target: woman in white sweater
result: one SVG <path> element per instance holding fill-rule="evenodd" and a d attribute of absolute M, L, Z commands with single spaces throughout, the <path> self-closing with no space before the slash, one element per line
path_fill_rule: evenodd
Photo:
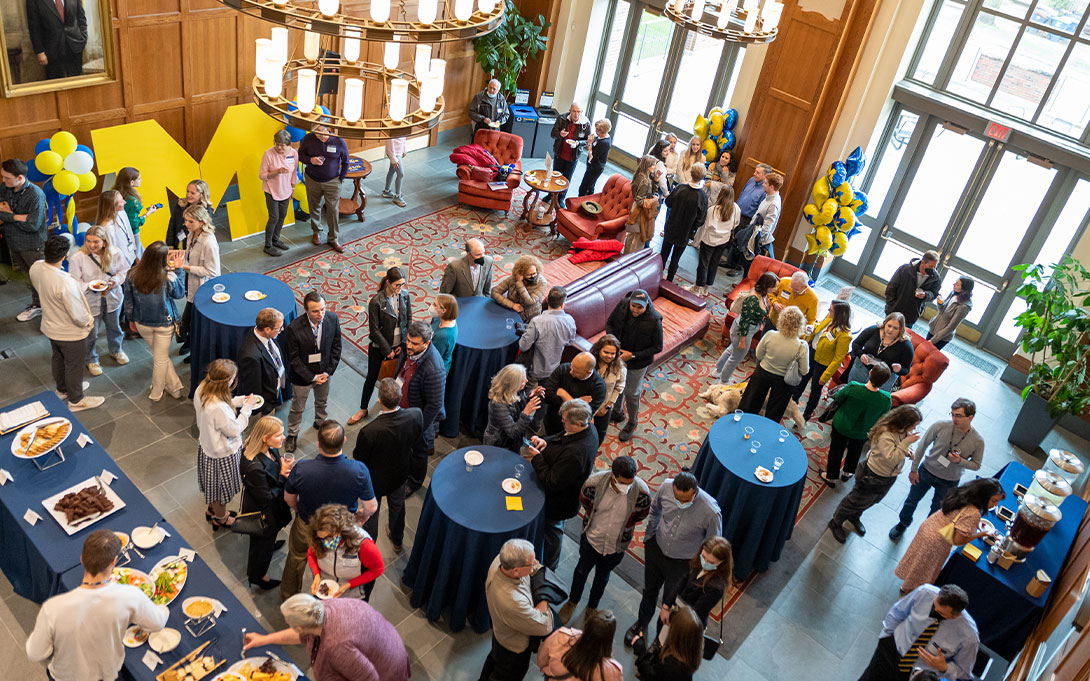
<path fill-rule="evenodd" d="M 694 135 L 690 140 L 689 144 L 679 155 L 676 168 L 676 172 L 677 184 L 686 184 L 692 181 L 690 173 L 691 166 L 696 163 L 705 164 L 705 157 L 702 145 L 703 143 L 699 137 Z"/>
<path fill-rule="evenodd" d="M 214 235 L 215 229 L 208 211 L 201 204 L 194 204 L 186 208 L 183 212 L 184 223 L 188 232 L 184 261 L 181 267 L 186 272 L 186 306 L 183 312 L 181 321 L 183 340 L 183 352 L 188 351 L 188 342 L 191 325 L 194 296 L 199 287 L 206 281 L 220 275 L 220 257 L 218 243 Z"/>
<path fill-rule="evenodd" d="M 698 267 L 694 286 L 689 290 L 698 295 L 707 296 L 709 288 L 714 282 L 722 255 L 729 245 L 733 234 L 740 221 L 740 210 L 734 199 L 734 188 L 729 185 L 722 185 L 717 193 L 716 201 L 709 210 L 705 221 L 694 236 L 694 241 L 699 247 Z"/>
<path fill-rule="evenodd" d="M 125 261 L 127 268 L 132 268 L 138 257 L 138 246 L 139 242 L 133 233 L 127 215 L 124 210 L 125 201 L 120 192 L 113 190 L 105 190 L 100 195 L 96 219 L 96 226 L 102 227 L 106 232 L 109 244 L 118 250 Z M 142 245 L 139 251 L 142 255 Z"/>
<path fill-rule="evenodd" d="M 109 353 L 119 365 L 127 364 L 129 359 L 122 349 L 124 335 L 120 323 L 121 308 L 123 300 L 122 285 L 129 269 L 129 264 L 119 251 L 110 243 L 106 228 L 94 224 L 86 231 L 83 247 L 69 259 L 69 272 L 84 290 L 84 295 L 95 319 L 87 340 L 86 361 L 88 373 L 92 376 L 99 376 L 102 372 L 96 345 L 99 322 L 104 322 L 108 344 Z"/>
<path fill-rule="evenodd" d="M 207 503 L 206 518 L 216 529 L 232 525 L 235 517 L 227 511 L 226 505 L 240 491 L 242 484 L 239 466 L 243 440 L 243 432 L 257 403 L 256 396 L 231 397 L 237 378 L 237 367 L 232 360 L 217 359 L 208 366 L 206 377 L 199 384 L 193 398 L 199 435 L 197 466 L 199 488 L 204 494 Z"/>
<path fill-rule="evenodd" d="M 765 406 L 765 416 L 775 422 L 780 422 L 789 403 L 793 387 L 787 384 L 784 378 L 791 366 L 796 364 L 800 377 L 808 372 L 809 364 L 807 343 L 800 339 L 806 319 L 797 306 L 790 306 L 780 311 L 777 330 L 764 334 L 756 349 L 758 366 L 750 377 L 738 408 L 748 413 L 758 414 Z"/>

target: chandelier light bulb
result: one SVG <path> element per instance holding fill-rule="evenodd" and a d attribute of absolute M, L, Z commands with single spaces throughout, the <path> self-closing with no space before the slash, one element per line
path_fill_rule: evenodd
<path fill-rule="evenodd" d="M 282 66 L 275 58 L 266 56 L 264 86 L 264 90 L 267 96 L 275 99 L 281 96 L 283 89 Z"/>
<path fill-rule="evenodd" d="M 389 116 L 395 122 L 399 122 L 403 120 L 407 114 L 408 94 L 408 89 L 409 81 L 398 78 L 391 81 L 389 104 Z"/>
<path fill-rule="evenodd" d="M 420 81 L 429 71 L 432 49 L 431 45 L 425 44 L 417 44 L 416 48 L 414 64 L 414 72 L 417 80 Z"/>
<path fill-rule="evenodd" d="M 383 64 L 387 70 L 393 70 L 397 68 L 400 62 L 400 44 L 397 42 L 387 42 L 384 46 L 384 55 Z"/>
<path fill-rule="evenodd" d="M 434 96 L 438 97 L 443 95 L 445 76 L 446 61 L 441 59 L 431 59 L 430 66 L 429 75 L 434 75 L 437 79 L 437 90 Z"/>
<path fill-rule="evenodd" d="M 348 61 L 354 63 L 358 61 L 360 57 L 360 39 L 359 41 L 360 31 L 358 28 L 345 28 L 346 36 L 344 42 L 344 55 Z"/>
<path fill-rule="evenodd" d="M 358 122 L 362 114 L 363 82 L 361 79 L 353 78 L 345 79 L 345 91 L 343 109 L 343 114 L 345 119 L 352 123 Z"/>
<path fill-rule="evenodd" d="M 763 13 L 763 28 L 767 33 L 777 28 L 784 8 L 783 2 L 771 1 L 766 4 Z"/>
<path fill-rule="evenodd" d="M 390 13 L 390 0 L 371 0 L 370 5 L 370 15 L 373 21 L 381 23 L 385 22 L 389 19 Z"/>
<path fill-rule="evenodd" d="M 315 70 L 311 69 L 300 69 L 297 74 L 297 84 L 296 101 L 300 112 L 304 114 L 310 114 L 314 111 L 316 102 L 316 84 L 317 74 Z"/>
<path fill-rule="evenodd" d="M 272 54 L 282 64 L 287 62 L 288 50 L 288 29 L 281 27 L 275 27 L 271 29 L 271 38 L 273 46 Z"/>
<path fill-rule="evenodd" d="M 321 14 L 326 17 L 332 17 L 337 14 L 339 7 L 339 0 L 318 0 L 318 8 Z"/>
<path fill-rule="evenodd" d="M 255 40 L 256 51 L 255 64 L 255 73 L 260 80 L 265 80 L 265 71 L 266 57 L 272 53 L 272 40 L 265 38 L 259 38 Z"/>
<path fill-rule="evenodd" d="M 720 9 L 717 24 L 717 28 L 722 30 L 727 28 L 731 15 L 731 9 L 725 0 Z"/>
<path fill-rule="evenodd" d="M 419 0 L 418 7 L 418 19 L 422 24 L 429 25 L 435 21 L 437 14 L 437 0 Z"/>
<path fill-rule="evenodd" d="M 440 93 L 440 84 L 441 82 L 435 73 L 429 73 L 422 82 L 420 88 L 420 108 L 425 113 L 430 113 L 435 109 L 438 97 Z"/>
<path fill-rule="evenodd" d="M 278 5 L 279 6 L 283 6 L 287 4 L 287 0 L 273 0 L 274 4 Z"/>
<path fill-rule="evenodd" d="M 304 32 L 304 57 L 310 62 L 316 62 L 319 54 L 320 38 L 319 34 L 311 31 Z"/>
<path fill-rule="evenodd" d="M 674 0 L 674 9 L 676 13 L 680 14 L 683 12 L 685 3 L 686 0 Z"/>
<path fill-rule="evenodd" d="M 459 21 L 464 22 L 468 21 L 472 14 L 473 10 L 473 0 L 455 0 L 454 7 L 454 15 Z"/>
<path fill-rule="evenodd" d="M 745 19 L 743 31 L 747 34 L 754 33 L 758 14 L 754 11 L 749 11 Z"/>
<path fill-rule="evenodd" d="M 692 20 L 698 22 L 702 20 L 705 4 L 705 0 L 693 0 L 691 15 Z"/>
<path fill-rule="evenodd" d="M 493 12 L 497 4 L 496 0 L 479 0 L 478 5 L 480 12 L 487 15 Z"/>
<path fill-rule="evenodd" d="M 748 12 L 751 12 L 758 9 L 758 0 L 744 0 L 743 5 L 743 9 Z"/>

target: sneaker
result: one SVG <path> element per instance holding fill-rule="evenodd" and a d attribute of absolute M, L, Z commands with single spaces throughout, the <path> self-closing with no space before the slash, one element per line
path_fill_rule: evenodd
<path fill-rule="evenodd" d="M 900 538 L 904 533 L 908 526 L 898 523 L 889 531 L 888 535 L 891 540 L 896 540 Z"/>
<path fill-rule="evenodd" d="M 627 423 L 621 430 L 618 436 L 619 441 L 626 442 L 630 440 L 633 436 L 636 424 L 632 423 Z"/>
<path fill-rule="evenodd" d="M 55 394 L 63 401 L 67 401 L 67 393 L 58 390 Z M 90 387 L 90 383 L 87 381 L 82 381 L 82 390 L 86 391 Z"/>
<path fill-rule="evenodd" d="M 267 255 L 276 257 L 280 257 L 282 255 L 280 251 L 271 246 L 267 246 L 263 248 L 263 252 Z"/>
<path fill-rule="evenodd" d="M 273 246 L 277 249 L 285 251 L 289 250 L 289 246 L 281 241 L 278 240 L 273 242 Z"/>
<path fill-rule="evenodd" d="M 561 608 L 558 614 L 559 621 L 563 624 L 567 624 L 574 613 L 576 606 L 575 602 L 567 601 Z"/>
<path fill-rule="evenodd" d="M 21 312 L 16 317 L 19 322 L 26 322 L 42 314 L 42 310 L 40 307 L 30 304 Z"/>
<path fill-rule="evenodd" d="M 85 396 L 81 402 L 77 403 L 68 402 L 68 407 L 72 412 L 76 412 L 101 406 L 104 402 L 105 398 L 100 396 Z"/>
<path fill-rule="evenodd" d="M 94 376 L 98 376 L 103 373 L 100 364 L 97 362 L 92 362 L 87 364 L 87 368 L 89 375 Z"/>
<path fill-rule="evenodd" d="M 388 190 L 383 190 L 380 196 L 383 198 L 392 199 L 396 197 L 393 193 Z"/>
<path fill-rule="evenodd" d="M 405 201 L 400 197 L 402 196 L 398 196 L 393 199 L 393 202 L 396 206 L 401 207 L 405 207 L 406 205 Z"/>
<path fill-rule="evenodd" d="M 129 363 L 129 358 L 124 351 L 120 351 L 113 356 L 118 365 L 125 365 Z"/>

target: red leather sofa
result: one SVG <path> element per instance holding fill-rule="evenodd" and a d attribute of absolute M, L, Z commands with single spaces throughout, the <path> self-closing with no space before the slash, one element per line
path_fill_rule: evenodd
<path fill-rule="evenodd" d="M 726 296 L 726 305 L 727 309 L 722 328 L 722 332 L 724 347 L 729 341 L 729 331 L 737 315 L 730 312 L 730 308 L 741 293 L 751 290 L 762 274 L 769 271 L 774 273 L 780 278 L 791 276 L 801 269 L 794 266 L 767 256 L 757 255 L 752 262 L 747 277 L 737 284 Z M 759 333 L 754 338 L 754 342 L 758 341 L 760 337 Z"/>
<path fill-rule="evenodd" d="M 521 183 L 521 172 L 512 173 L 506 180 L 507 189 L 491 190 L 486 181 L 473 179 L 470 165 L 458 165 L 455 171 L 459 180 L 457 200 L 461 203 L 478 207 L 509 212 L 514 189 Z M 521 156 L 523 149 L 523 140 L 519 136 L 495 130 L 482 129 L 476 132 L 473 141 L 489 151 L 501 165 L 513 164 L 517 170 L 521 170 Z"/>
<path fill-rule="evenodd" d="M 949 365 L 949 358 L 929 341 L 909 329 L 908 334 L 914 348 L 913 362 L 907 375 L 902 377 L 899 389 L 891 393 L 893 407 L 905 404 L 917 404 L 929 393 L 932 387 Z M 840 384 L 843 380 L 843 375 L 852 360 L 849 354 L 844 360 L 841 367 L 830 381 L 830 387 Z"/>
<path fill-rule="evenodd" d="M 567 198 L 565 207 L 558 210 L 557 231 L 571 242 L 584 238 L 591 240 L 613 238 L 623 231 L 632 206 L 631 180 L 619 174 L 614 174 L 607 179 L 602 192 L 586 196 Z M 580 205 L 587 200 L 594 201 L 602 206 L 603 210 L 599 215 L 589 215 L 580 209 Z"/>

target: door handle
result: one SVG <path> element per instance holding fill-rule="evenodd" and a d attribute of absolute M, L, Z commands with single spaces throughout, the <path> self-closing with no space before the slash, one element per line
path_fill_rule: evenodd
<path fill-rule="evenodd" d="M 619 113 L 619 110 L 618 106 L 619 104 L 619 100 L 615 99 L 612 103 L 610 107 L 611 111 L 614 113 Z"/>
<path fill-rule="evenodd" d="M 1005 291 L 1011 281 L 1008 279 L 1004 279 L 1001 283 L 999 287 L 997 288 L 997 292 L 1001 293 Z"/>
<path fill-rule="evenodd" d="M 892 229 L 890 225 L 885 224 L 880 232 L 880 238 L 888 240 L 889 236 Z"/>

